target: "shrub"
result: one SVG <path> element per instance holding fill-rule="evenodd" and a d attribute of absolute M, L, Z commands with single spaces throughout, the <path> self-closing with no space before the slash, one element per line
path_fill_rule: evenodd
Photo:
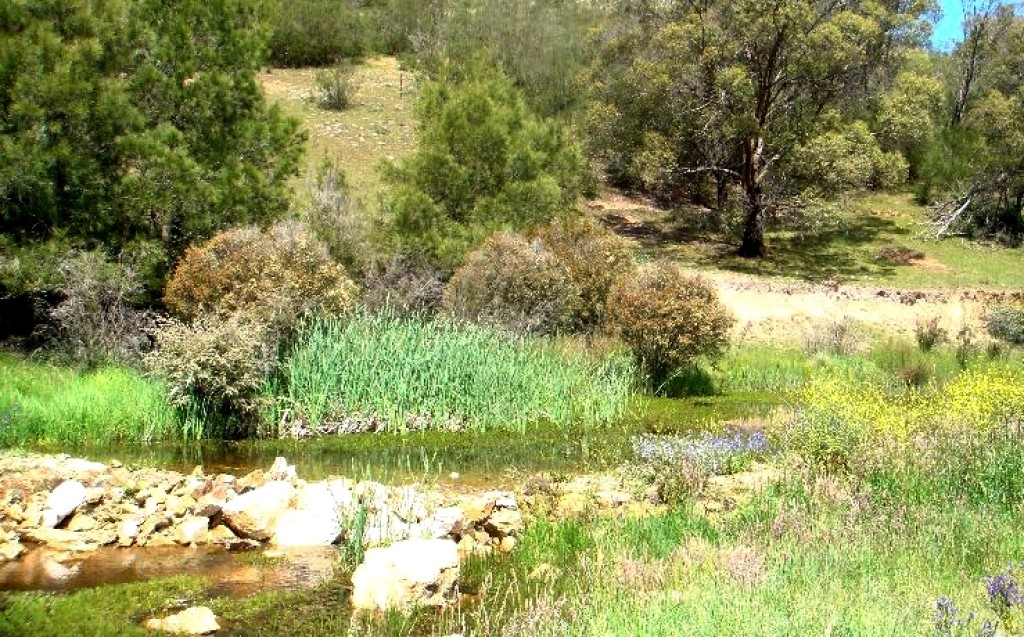
<path fill-rule="evenodd" d="M 989 334 L 995 338 L 1014 345 L 1024 345 L 1024 311 L 1017 307 L 1009 306 L 998 306 L 989 312 L 986 321 L 986 328 Z"/>
<path fill-rule="evenodd" d="M 915 336 L 919 347 L 922 352 L 930 352 L 938 345 L 946 341 L 948 337 L 947 331 L 940 326 L 938 317 L 930 317 L 932 318 L 918 320 L 915 325 Z"/>
<path fill-rule="evenodd" d="M 558 122 L 539 119 L 530 112 L 514 82 L 487 60 L 479 57 L 462 66 L 442 68 L 437 79 L 423 85 L 417 105 L 419 124 L 416 152 L 388 168 L 385 177 L 392 187 L 385 202 L 400 253 L 420 258 L 450 272 L 481 239 L 499 229 L 523 230 L 571 210 L 583 189 L 588 170 L 581 153 Z"/>
<path fill-rule="evenodd" d="M 372 313 L 388 311 L 401 316 L 415 315 L 428 317 L 434 314 L 441 302 L 444 286 L 438 271 L 427 266 L 419 266 L 404 258 L 396 257 L 378 266 L 369 268 L 365 273 L 363 284 L 362 306 Z"/>
<path fill-rule="evenodd" d="M 302 220 L 324 245 L 332 258 L 346 268 L 348 272 L 357 272 L 369 266 L 374 252 L 372 242 L 373 218 L 350 194 L 345 174 L 333 163 L 325 162 L 307 184 L 308 205 Z"/>
<path fill-rule="evenodd" d="M 878 363 L 879 367 L 893 376 L 905 387 L 918 388 L 925 386 L 934 377 L 935 368 L 923 349 L 915 347 L 911 342 L 903 339 L 890 339 L 876 347 L 873 353 L 874 360 Z"/>
<path fill-rule="evenodd" d="M 325 66 L 336 62 L 341 59 L 359 57 L 366 53 L 371 26 L 368 16 L 361 12 L 356 4 L 348 0 L 291 0 L 281 4 L 269 43 L 270 61 L 276 66 L 288 67 L 311 66 Z"/>
<path fill-rule="evenodd" d="M 325 319 L 314 323 L 303 333 L 283 366 L 282 383 L 274 393 L 278 421 L 288 418 L 315 431 L 435 429 L 449 427 L 478 429 L 526 427 L 542 420 L 563 428 L 572 424 L 597 425 L 616 421 L 626 413 L 634 379 L 632 364 L 617 355 L 595 361 L 567 356 L 548 346 L 503 332 L 446 319 L 427 322 L 414 318 L 401 318 L 386 312 L 375 315 L 358 314 L 342 319 Z"/>
<path fill-rule="evenodd" d="M 262 432 L 253 430 L 251 424 L 258 421 L 261 389 L 275 367 L 277 359 L 277 344 L 267 324 L 258 318 L 247 317 L 243 311 L 228 316 L 204 315 L 191 324 L 171 320 L 154 331 L 158 348 L 146 356 L 145 361 L 151 373 L 167 383 L 169 401 L 184 417 L 186 427 L 182 434 L 184 438 L 223 437 L 234 438 Z"/>
<path fill-rule="evenodd" d="M 813 354 L 823 353 L 839 356 L 845 356 L 851 354 L 858 349 L 859 345 L 856 335 L 853 322 L 847 317 L 837 319 L 817 322 L 811 326 L 810 332 L 804 336 L 804 346 L 807 352 Z"/>
<path fill-rule="evenodd" d="M 469 255 L 464 266 L 457 270 L 445 288 L 442 304 L 445 311 L 453 316 L 486 325 L 497 326 L 519 333 L 550 334 L 560 331 L 571 323 L 573 302 L 578 293 L 561 266 L 559 259 L 539 240 L 528 241 L 519 235 L 499 232 L 486 241 L 484 245 Z"/>
<path fill-rule="evenodd" d="M 238 311 L 245 311 L 250 320 L 259 320 L 276 327 L 293 326 L 303 314 L 322 312 L 328 313 L 341 311 L 349 307 L 355 297 L 355 287 L 342 268 L 332 261 L 325 247 L 298 223 L 283 223 L 266 232 L 251 228 L 234 229 L 219 234 L 202 246 L 189 248 L 167 283 L 164 303 L 174 316 L 187 322 L 207 314 L 228 316 Z"/>
<path fill-rule="evenodd" d="M 608 294 L 616 278 L 632 273 L 636 267 L 633 257 L 633 247 L 630 242 L 619 237 L 600 223 L 587 216 L 573 216 L 557 219 L 534 230 L 532 235 L 542 241 L 558 260 L 575 292 L 570 307 L 572 329 L 590 331 L 601 324 Z"/>
<path fill-rule="evenodd" d="M 621 277 L 614 285 L 609 295 L 607 312 L 608 324 L 631 348 L 635 357 L 656 387 L 661 386 L 675 370 L 692 365 L 699 356 L 716 357 L 723 353 L 728 343 L 728 332 L 733 320 L 719 300 L 713 287 L 703 279 L 686 273 L 676 265 L 660 262 L 642 266 L 637 273 Z"/>
<path fill-rule="evenodd" d="M 347 109 L 351 106 L 357 86 L 353 78 L 353 70 L 351 64 L 339 63 L 330 68 L 317 71 L 315 79 L 319 105 L 326 110 L 337 111 L 342 111 Z"/>
<path fill-rule="evenodd" d="M 57 288 L 63 298 L 49 313 L 54 329 L 54 345 L 75 360 L 90 365 L 113 361 L 124 363 L 138 362 L 150 342 L 145 332 L 152 322 L 148 313 L 133 306 L 141 299 L 144 291 L 131 266 L 108 261 L 105 254 L 98 250 L 86 252 L 74 252 L 61 261 L 58 267 L 62 279 Z"/>

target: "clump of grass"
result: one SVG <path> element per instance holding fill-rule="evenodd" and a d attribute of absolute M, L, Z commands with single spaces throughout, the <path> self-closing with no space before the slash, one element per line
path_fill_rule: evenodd
<path fill-rule="evenodd" d="M 163 385 L 125 367 L 104 367 L 84 372 L 2 355 L 0 363 L 0 443 L 7 445 L 31 443 L 104 443 L 114 441 L 134 442 L 171 437 L 176 433 L 176 415 L 165 399 L 166 391 Z"/>
<path fill-rule="evenodd" d="M 371 428 L 393 431 L 450 426 L 478 430 L 525 427 L 545 420 L 563 428 L 572 424 L 597 425 L 615 422 L 625 415 L 636 373 L 626 357 L 611 356 L 598 360 L 567 356 L 548 343 L 446 319 L 427 322 L 413 318 L 400 318 L 385 313 L 316 321 L 307 327 L 283 365 L 283 378 L 273 389 L 275 408 L 271 418 L 280 418 L 284 409 L 315 427 L 334 420 L 356 419 L 375 424 Z"/>

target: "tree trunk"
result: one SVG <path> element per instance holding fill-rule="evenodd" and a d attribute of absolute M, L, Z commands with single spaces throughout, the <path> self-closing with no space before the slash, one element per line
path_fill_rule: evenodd
<path fill-rule="evenodd" d="M 762 155 L 764 148 L 764 140 L 759 138 L 749 140 L 744 146 L 744 166 L 741 180 L 746 199 L 747 213 L 743 233 L 742 242 L 737 254 L 742 257 L 749 258 L 760 258 L 765 256 L 766 252 L 764 235 L 765 211 L 764 199 L 761 182 L 763 175 Z"/>
<path fill-rule="evenodd" d="M 756 201 L 747 201 L 747 212 L 741 244 L 737 254 L 745 258 L 763 258 L 766 254 L 764 235 L 764 207 L 759 196 Z"/>

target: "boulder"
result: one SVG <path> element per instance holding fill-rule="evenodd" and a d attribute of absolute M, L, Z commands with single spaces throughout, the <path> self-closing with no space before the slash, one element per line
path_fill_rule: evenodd
<path fill-rule="evenodd" d="M 276 457 L 271 467 L 264 476 L 267 481 L 294 481 L 297 477 L 296 468 L 288 463 L 284 457 Z"/>
<path fill-rule="evenodd" d="M 144 624 L 145 628 L 152 630 L 175 634 L 198 635 L 213 633 L 221 629 L 211 608 L 200 606 L 189 608 L 176 614 L 163 618 L 150 618 Z"/>
<path fill-rule="evenodd" d="M 208 534 L 209 524 L 209 519 L 205 517 L 195 516 L 185 516 L 175 528 L 175 541 L 180 544 L 185 545 L 193 543 L 200 543 L 206 540 Z"/>
<path fill-rule="evenodd" d="M 52 491 L 47 498 L 45 503 L 42 526 L 49 528 L 54 528 L 85 502 L 87 495 L 87 489 L 82 483 L 75 480 L 68 480 L 63 482 Z"/>
<path fill-rule="evenodd" d="M 25 550 L 24 546 L 17 540 L 11 540 L 0 543 L 0 563 L 15 560 L 23 554 Z"/>
<path fill-rule="evenodd" d="M 222 509 L 223 521 L 236 534 L 242 537 L 263 541 L 268 540 L 273 534 L 275 524 L 282 513 L 287 509 L 292 498 L 295 494 L 295 489 L 290 483 L 282 481 L 274 481 L 252 490 L 229 501 Z"/>
<path fill-rule="evenodd" d="M 351 598 L 353 607 L 358 610 L 371 610 L 384 611 L 420 605 L 440 606 L 456 598 L 459 572 L 459 558 L 456 544 L 449 540 L 430 539 L 401 541 L 386 547 L 370 549 L 352 577 L 353 591 Z"/>
<path fill-rule="evenodd" d="M 336 542 L 341 532 L 342 523 L 338 505 L 330 487 L 323 482 L 309 485 L 299 492 L 295 509 L 284 511 L 277 520 L 271 542 L 280 547 L 330 546 Z"/>
<path fill-rule="evenodd" d="M 445 507 L 437 509 L 424 523 L 424 527 L 431 538 L 455 538 L 461 536 L 465 527 L 465 517 L 462 509 L 458 507 Z"/>
<path fill-rule="evenodd" d="M 494 509 L 484 524 L 485 530 L 492 536 L 502 538 L 520 533 L 524 528 L 524 521 L 520 512 L 516 509 Z"/>

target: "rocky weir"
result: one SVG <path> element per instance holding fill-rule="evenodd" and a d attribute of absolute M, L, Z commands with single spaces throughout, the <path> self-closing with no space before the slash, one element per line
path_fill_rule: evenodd
<path fill-rule="evenodd" d="M 58 553 L 64 564 L 86 559 L 94 552 L 120 550 L 144 556 L 147 549 L 163 554 L 175 547 L 243 549 L 304 552 L 339 545 L 366 549 L 366 560 L 357 570 L 353 600 L 356 607 L 385 608 L 411 603 L 442 604 L 455 593 L 459 562 L 472 554 L 511 550 L 525 525 L 514 494 L 498 491 L 469 494 L 444 493 L 411 486 L 389 486 L 376 482 L 334 478 L 307 483 L 284 458 L 278 458 L 271 467 L 239 477 L 221 473 L 208 475 L 198 466 L 190 474 L 150 468 L 132 469 L 113 461 L 107 464 L 72 457 L 28 455 L 0 457 L 0 567 L 12 567 L 41 550 Z"/>

